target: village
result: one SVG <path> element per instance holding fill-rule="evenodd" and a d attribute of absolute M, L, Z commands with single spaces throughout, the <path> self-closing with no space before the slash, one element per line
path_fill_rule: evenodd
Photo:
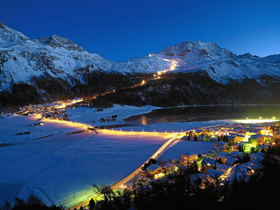
<path fill-rule="evenodd" d="M 186 141 L 205 141 L 214 143 L 214 149 L 204 154 L 186 153 L 181 155 L 180 159 L 163 160 L 159 157 L 157 160 L 153 159 L 146 163 L 138 175 L 120 188 L 124 189 L 134 189 L 140 186 L 149 186 L 150 182 L 160 179 L 164 179 L 167 175 L 176 172 L 181 168 L 184 169 L 193 168 L 198 175 L 202 178 L 215 181 L 222 185 L 235 179 L 242 180 L 246 180 L 252 175 L 258 172 L 261 167 L 261 162 L 265 153 L 273 146 L 278 146 L 280 139 L 280 123 L 274 121 L 263 123 L 238 123 L 226 125 L 218 125 L 190 130 L 186 132 L 179 140 Z M 48 119 L 63 121 L 69 121 L 67 113 L 67 108 L 74 108 L 78 106 L 88 106 L 88 104 L 84 104 L 83 99 L 79 98 L 66 101 L 60 101 L 48 104 L 26 106 L 19 109 L 21 110 L 12 114 L 16 116 L 26 116 L 30 114 L 36 114 L 37 120 Z M 119 115 L 113 115 L 109 117 L 100 118 L 100 122 L 114 122 Z M 25 135 L 31 133 L 28 131 L 17 133 L 17 135 Z M 29 124 L 32 126 L 39 126 L 43 124 L 42 122 Z"/>
<path fill-rule="evenodd" d="M 249 180 L 251 176 L 260 172 L 265 153 L 269 153 L 272 147 L 279 145 L 280 137 L 280 123 L 274 119 L 270 121 L 260 120 L 248 123 L 236 123 L 210 126 L 193 129 L 180 133 L 172 133 L 175 140 L 195 142 L 213 142 L 213 149 L 203 154 L 188 152 L 180 154 L 180 159 L 173 159 L 165 160 L 160 157 L 167 150 L 165 150 L 155 159 L 151 158 L 140 167 L 135 176 L 128 176 L 126 181 L 123 182 L 119 187 L 124 190 L 136 190 L 142 187 L 149 189 L 152 183 L 156 181 L 164 180 L 169 176 L 181 170 L 187 170 L 191 171 L 193 180 L 199 179 L 214 183 L 217 186 L 223 186 L 227 184 L 232 184 L 234 180 L 241 181 Z M 71 123 L 67 113 L 67 109 L 73 109 L 79 106 L 89 107 L 83 101 L 83 99 L 74 99 L 66 101 L 60 101 L 48 104 L 38 105 L 32 105 L 23 107 L 17 112 L 12 114 L 15 116 L 26 116 L 32 114 L 36 116 L 38 123 L 31 123 L 30 126 L 40 126 L 44 124 L 40 120 L 54 120 Z M 115 122 L 118 115 L 114 114 L 100 119 L 100 123 Z M 18 132 L 17 135 L 29 135 L 30 131 Z M 97 133 L 94 127 L 86 125 L 85 130 L 93 130 Z M 98 112 L 102 112 L 102 109 L 97 109 Z"/>
<path fill-rule="evenodd" d="M 121 186 L 122 189 L 134 189 L 142 186 L 149 187 L 153 181 L 164 179 L 170 174 L 177 172 L 180 169 L 192 169 L 193 177 L 195 179 L 199 178 L 216 183 L 218 187 L 227 184 L 225 183 L 232 184 L 233 180 L 242 181 L 240 180 L 246 181 L 253 175 L 258 173 L 262 167 L 261 163 L 265 154 L 274 146 L 279 145 L 280 135 L 280 122 L 270 122 L 272 123 L 252 124 L 241 124 L 241 123 L 226 125 L 221 125 L 191 130 L 185 133 L 181 140 L 188 141 L 209 141 L 214 143 L 214 149 L 205 154 L 199 154 L 189 153 L 181 154 L 180 160 L 174 159 L 166 161 L 161 159 L 151 160 L 144 166 L 138 176 L 133 180 L 124 185 Z"/>
<path fill-rule="evenodd" d="M 67 108 L 73 108 L 78 105 L 83 106 L 82 101 L 83 103 L 83 98 L 75 98 L 77 99 L 73 99 L 65 101 L 59 101 L 51 103 L 41 104 L 31 105 L 18 108 L 21 110 L 13 113 L 2 113 L 1 116 L 6 117 L 11 115 L 18 116 L 27 116 L 31 114 L 37 114 L 38 118 L 39 119 L 46 118 L 50 119 L 65 120 L 69 120 L 69 119 L 66 113 Z"/>

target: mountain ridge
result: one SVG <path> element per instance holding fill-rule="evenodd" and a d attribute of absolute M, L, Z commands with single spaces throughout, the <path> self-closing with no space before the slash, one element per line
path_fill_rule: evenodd
<path fill-rule="evenodd" d="M 231 80 L 237 80 L 246 78 L 257 79 L 263 75 L 280 77 L 280 54 L 263 57 L 254 56 L 249 53 L 241 55 L 237 55 L 224 48 L 222 48 L 213 42 L 206 43 L 201 41 L 194 42 L 188 41 L 169 46 L 157 53 L 145 57 L 133 58 L 123 61 L 113 61 L 107 60 L 97 54 L 88 52 L 79 45 L 66 38 L 55 35 L 34 39 L 30 39 L 22 33 L 10 28 L 1 22 L 0 27 L 0 90 L 10 89 L 11 84 L 20 82 L 29 83 L 33 76 L 37 77 L 46 73 L 52 76 L 65 79 L 72 78 L 78 78 L 83 84 L 82 75 L 78 69 L 88 68 L 89 72 L 100 70 L 108 73 L 112 72 L 116 72 L 124 74 L 131 73 L 155 73 L 159 71 L 169 70 L 173 60 L 178 64 L 174 70 L 177 72 L 194 72 L 204 70 L 216 81 L 220 83 L 227 83 Z"/>
<path fill-rule="evenodd" d="M 213 42 L 205 43 L 201 41 L 194 42 L 188 41 L 169 46 L 159 52 L 138 58 L 133 58 L 118 62 L 107 60 L 98 54 L 88 52 L 81 46 L 68 39 L 55 35 L 33 39 L 29 38 L 22 33 L 0 23 L 0 106 L 23 105 L 77 97 L 86 97 L 99 94 L 114 89 L 121 89 L 127 87 L 133 87 L 144 79 L 151 81 L 146 86 L 139 89 L 124 92 L 120 95 L 108 96 L 108 101 L 128 104 L 133 103 L 137 105 L 150 104 L 159 106 L 187 104 L 240 103 L 257 103 L 261 100 L 271 103 L 280 102 L 277 95 L 280 85 L 280 54 L 260 57 L 246 53 L 242 55 L 237 55 Z"/>

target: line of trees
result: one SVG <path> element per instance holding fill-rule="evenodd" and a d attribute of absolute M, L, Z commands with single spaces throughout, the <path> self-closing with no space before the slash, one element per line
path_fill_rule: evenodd
<path fill-rule="evenodd" d="M 16 197 L 14 200 L 14 204 L 12 205 L 8 202 L 6 201 L 4 205 L 0 210 L 63 210 L 63 208 L 61 207 L 55 206 L 55 205 L 50 207 L 46 205 L 37 197 L 33 195 L 31 195 L 26 202 L 25 200 Z"/>

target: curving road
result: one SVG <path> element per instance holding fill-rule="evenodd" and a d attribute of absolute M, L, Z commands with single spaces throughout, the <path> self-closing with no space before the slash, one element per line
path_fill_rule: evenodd
<path fill-rule="evenodd" d="M 151 159 L 155 159 L 158 157 L 177 139 L 178 135 L 181 135 L 181 133 L 176 133 L 159 148 L 152 156 L 134 171 L 130 174 L 120 181 L 111 186 L 112 190 L 114 190 L 118 188 L 122 185 L 126 183 L 137 175 L 138 175 L 145 163 L 146 163 Z M 78 209 L 81 207 L 79 206 L 87 207 L 91 198 L 94 196 L 98 197 L 100 194 L 96 192 L 91 194 L 85 197 L 87 198 L 81 202 L 79 202 L 69 208 L 71 210 Z M 77 198 L 72 198 L 74 199 L 70 199 L 60 204 L 61 205 L 67 206 L 71 203 L 76 202 L 74 201 L 79 199 Z"/>

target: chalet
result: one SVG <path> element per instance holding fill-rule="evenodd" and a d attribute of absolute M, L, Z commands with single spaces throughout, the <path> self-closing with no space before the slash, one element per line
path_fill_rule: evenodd
<path fill-rule="evenodd" d="M 207 173 L 210 177 L 215 179 L 219 179 L 219 177 L 221 177 L 224 173 L 224 172 L 217 170 L 213 169 L 209 169 L 207 172 Z"/>
<path fill-rule="evenodd" d="M 227 159 L 225 163 L 226 164 L 231 166 L 235 164 L 238 160 L 237 158 L 230 157 L 228 158 Z"/>
<path fill-rule="evenodd" d="M 262 135 L 263 142 L 265 143 L 269 143 L 273 142 L 273 136 L 271 135 Z"/>
<path fill-rule="evenodd" d="M 236 139 L 236 135 L 234 134 L 230 135 L 225 136 L 226 141 L 231 144 L 237 143 Z"/>
<path fill-rule="evenodd" d="M 153 164 L 148 167 L 147 168 L 147 173 L 153 177 L 155 179 L 160 178 L 164 176 L 163 169 L 162 167 L 154 164 Z"/>
<path fill-rule="evenodd" d="M 206 157 L 202 160 L 201 165 L 203 170 L 208 171 L 210 169 L 215 169 L 216 165 L 216 160 L 211 158 Z"/>
<path fill-rule="evenodd" d="M 224 150 L 228 149 L 228 143 L 226 142 L 221 141 L 214 143 L 214 149 L 217 150 Z"/>
<path fill-rule="evenodd" d="M 234 151 L 230 153 L 229 152 L 229 156 L 236 158 L 240 157 L 244 154 L 243 153 L 238 151 Z"/>
<path fill-rule="evenodd" d="M 252 135 L 249 139 L 249 141 L 253 142 L 257 142 L 258 145 L 262 145 L 264 143 L 263 140 L 262 135 L 258 134 L 256 135 Z"/>
<path fill-rule="evenodd" d="M 240 148 L 239 144 L 235 144 L 237 143 L 234 144 L 229 146 L 229 150 L 234 152 L 235 151 L 239 151 L 239 146 Z"/>
<path fill-rule="evenodd" d="M 238 143 L 244 140 L 245 139 L 245 135 L 241 134 L 237 134 L 235 137 L 235 141 Z"/>
<path fill-rule="evenodd" d="M 227 159 L 227 157 L 223 155 L 219 154 L 216 155 L 212 157 L 212 158 L 219 162 L 222 162 L 224 165 Z"/>
<path fill-rule="evenodd" d="M 175 171 L 173 170 L 177 171 L 178 169 L 178 167 L 176 165 L 169 162 L 167 163 L 163 166 L 164 171 L 168 173 L 171 172 Z"/>
<path fill-rule="evenodd" d="M 182 154 L 181 157 L 181 164 L 187 166 L 191 164 L 196 162 L 197 160 L 198 155 L 197 154 L 189 153 L 185 153 L 187 154 Z"/>
<path fill-rule="evenodd" d="M 221 171 L 225 173 L 230 169 L 230 166 L 228 165 L 222 164 L 218 164 L 217 162 L 216 166 L 216 170 Z"/>

